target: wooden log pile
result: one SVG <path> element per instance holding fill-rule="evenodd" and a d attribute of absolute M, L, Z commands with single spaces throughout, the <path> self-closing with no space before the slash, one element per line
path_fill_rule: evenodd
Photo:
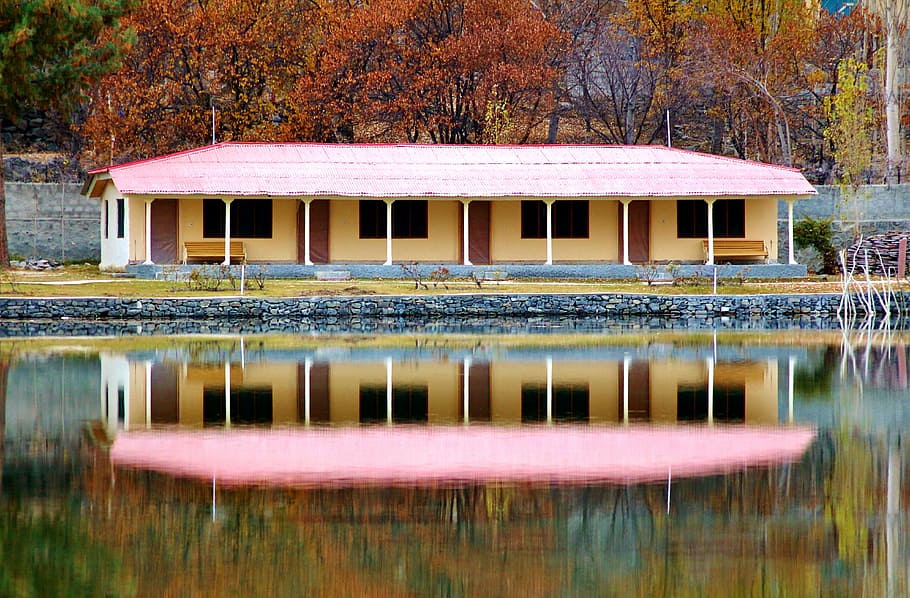
<path fill-rule="evenodd" d="M 870 274 L 896 276 L 898 272 L 901 241 L 904 240 L 905 246 L 904 253 L 910 246 L 910 231 L 888 231 L 888 232 L 865 237 L 850 246 L 846 256 L 848 267 L 853 269 L 855 275 L 864 274 L 867 257 Z M 906 255 L 904 259 L 906 263 Z"/>

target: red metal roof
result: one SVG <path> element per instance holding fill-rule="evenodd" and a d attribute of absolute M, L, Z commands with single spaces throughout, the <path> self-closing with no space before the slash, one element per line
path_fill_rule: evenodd
<path fill-rule="evenodd" d="M 227 142 L 141 161 L 132 162 L 91 171 L 86 191 L 97 176 L 108 172 L 120 193 L 145 195 L 266 196 L 308 197 L 323 196 L 388 198 L 405 197 L 474 198 L 571 197 L 782 196 L 809 196 L 816 192 L 798 170 L 772 165 L 657 146 L 549 145 L 525 146 L 377 145 Z"/>
<path fill-rule="evenodd" d="M 476 425 L 468 426 L 402 426 L 205 430 L 172 429 L 118 433 L 109 453 L 114 465 L 144 468 L 231 485 L 286 485 L 435 484 L 451 482 L 588 482 L 635 483 L 716 474 L 799 459 L 815 437 L 814 429 L 796 427 L 762 428 L 727 426 L 624 427 L 570 425 L 513 427 Z"/>

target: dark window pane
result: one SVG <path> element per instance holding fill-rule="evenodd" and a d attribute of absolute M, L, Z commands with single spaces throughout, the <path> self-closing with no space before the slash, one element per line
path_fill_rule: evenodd
<path fill-rule="evenodd" d="M 546 386 L 537 384 L 523 384 L 521 388 L 521 416 L 522 422 L 542 422 L 546 421 Z"/>
<path fill-rule="evenodd" d="M 394 423 L 419 423 L 428 421 L 428 386 L 393 386 L 392 418 Z"/>
<path fill-rule="evenodd" d="M 360 411 L 360 423 L 375 423 L 387 421 L 387 412 L 386 387 L 377 385 L 361 385 L 359 395 Z"/>
<path fill-rule="evenodd" d="M 103 238 L 109 238 L 109 202 L 106 200 L 102 200 L 102 224 Z"/>
<path fill-rule="evenodd" d="M 556 385 L 553 390 L 553 418 L 562 421 L 589 421 L 589 389 L 587 385 Z"/>
<path fill-rule="evenodd" d="M 705 421 L 708 417 L 708 395 L 706 386 L 679 385 L 677 393 L 677 420 L 682 421 Z"/>
<path fill-rule="evenodd" d="M 535 200 L 525 200 L 521 202 L 521 238 L 526 239 L 539 239 L 546 238 L 546 206 L 543 201 Z"/>
<path fill-rule="evenodd" d="M 117 217 L 117 238 L 125 238 L 125 200 L 122 198 L 118 198 L 116 201 Z"/>
<path fill-rule="evenodd" d="M 552 393 L 553 400 L 552 411 L 552 418 L 557 421 L 589 421 L 589 390 L 587 385 L 571 385 L 561 384 L 553 386 Z M 521 388 L 521 414 L 522 422 L 547 422 L 547 386 L 539 384 L 523 384 Z"/>
<path fill-rule="evenodd" d="M 271 387 L 241 387 L 231 387 L 230 398 L 231 422 L 239 424 L 271 424 L 273 420 L 273 400 Z M 225 396 L 225 386 L 204 386 L 203 391 L 203 424 L 207 426 L 226 424 Z"/>
<path fill-rule="evenodd" d="M 589 238 L 589 202 L 585 200 L 564 200 L 554 202 L 553 207 L 553 238 Z"/>
<path fill-rule="evenodd" d="M 745 237 L 745 205 L 744 200 L 738 199 L 736 200 L 718 200 L 714 202 L 713 211 L 714 237 Z M 677 200 L 677 211 L 678 238 L 707 238 L 707 203 L 702 200 Z"/>
<path fill-rule="evenodd" d="M 410 200 L 406 201 L 397 201 L 393 203 L 392 208 L 393 228 L 392 232 L 393 238 L 418 238 L 425 239 L 428 235 L 428 204 L 426 200 Z M 386 232 L 383 231 L 383 238 Z"/>
<path fill-rule="evenodd" d="M 385 202 L 377 200 L 361 200 L 359 203 L 359 226 L 361 239 L 377 239 L 386 237 L 386 218 L 387 214 Z"/>
<path fill-rule="evenodd" d="M 272 199 L 236 199 L 231 204 L 231 238 L 272 238 Z M 225 214 L 226 208 L 223 200 L 210 198 L 203 200 L 203 238 L 225 238 Z"/>

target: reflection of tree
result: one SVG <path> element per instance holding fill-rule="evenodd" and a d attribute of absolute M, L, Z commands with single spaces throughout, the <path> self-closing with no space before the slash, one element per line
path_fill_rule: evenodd
<path fill-rule="evenodd" d="M 120 572 L 120 564 L 111 551 L 98 545 L 91 538 L 79 512 L 69 508 L 50 514 L 34 514 L 29 511 L 4 505 L 0 512 L 0 595 L 25 598 L 51 596 L 88 597 L 130 594 L 129 585 Z"/>

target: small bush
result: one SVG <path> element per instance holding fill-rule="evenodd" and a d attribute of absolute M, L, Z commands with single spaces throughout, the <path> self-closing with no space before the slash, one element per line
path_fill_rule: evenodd
<path fill-rule="evenodd" d="M 832 219 L 814 219 L 810 217 L 806 217 L 794 225 L 794 244 L 796 248 L 802 248 L 811 247 L 817 250 L 822 259 L 823 273 L 832 274 L 839 272 L 837 250 L 834 245 L 833 240 Z"/>

